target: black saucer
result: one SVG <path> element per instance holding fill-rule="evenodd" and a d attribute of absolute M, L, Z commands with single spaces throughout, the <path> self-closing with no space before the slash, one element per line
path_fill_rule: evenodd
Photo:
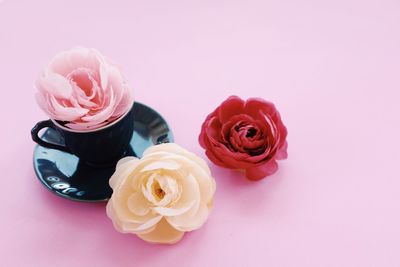
<path fill-rule="evenodd" d="M 42 184 L 49 190 L 59 196 L 72 200 L 90 202 L 105 201 L 111 196 L 112 191 L 108 184 L 108 180 L 115 170 L 115 166 L 104 168 L 95 168 L 88 165 L 81 161 L 74 155 L 61 151 L 47 148 L 37 145 L 34 150 L 33 161 L 35 172 Z M 161 143 L 173 142 L 173 135 L 166 121 L 162 118 L 160 114 L 147 106 L 136 102 L 133 107 L 134 111 L 134 133 L 130 143 L 126 156 L 132 156 L 141 157 L 145 149 L 153 145 Z M 64 141 L 60 135 L 55 130 L 48 128 L 43 134 L 42 139 L 54 143 L 62 145 Z"/>

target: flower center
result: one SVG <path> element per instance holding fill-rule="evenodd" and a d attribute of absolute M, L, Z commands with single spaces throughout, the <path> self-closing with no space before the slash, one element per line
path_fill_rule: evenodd
<path fill-rule="evenodd" d="M 253 128 L 255 127 L 250 127 L 252 128 L 247 129 L 246 137 L 249 138 L 254 137 L 257 133 L 257 129 Z"/>
<path fill-rule="evenodd" d="M 229 135 L 229 146 L 232 151 L 236 152 L 238 151 L 242 153 L 246 153 L 252 156 L 258 155 L 263 153 L 268 145 L 268 139 L 264 137 L 262 129 L 255 123 L 243 121 L 240 121 L 230 130 Z"/>
<path fill-rule="evenodd" d="M 166 193 L 165 192 L 161 187 L 158 181 L 154 181 L 151 187 L 152 187 L 152 192 L 155 197 L 156 197 L 157 201 L 159 201 L 163 199 Z"/>
<path fill-rule="evenodd" d="M 146 199 L 151 203 L 156 206 L 167 206 L 173 203 L 178 200 L 181 194 L 181 189 L 176 180 L 169 176 L 158 173 L 153 173 L 148 178 L 146 182 L 142 186 L 142 192 Z"/>
<path fill-rule="evenodd" d="M 76 83 L 76 84 L 88 98 L 89 97 L 91 96 L 93 92 L 94 83 L 93 74 L 94 74 L 92 70 L 85 68 L 78 68 L 70 73 L 67 77 Z"/>

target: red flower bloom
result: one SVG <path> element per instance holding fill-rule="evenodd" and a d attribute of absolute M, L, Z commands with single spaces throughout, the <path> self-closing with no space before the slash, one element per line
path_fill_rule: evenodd
<path fill-rule="evenodd" d="M 245 101 L 236 96 L 231 96 L 226 100 L 210 114 L 207 117 L 203 124 L 199 138 L 200 145 L 206 150 L 206 154 L 211 161 L 217 165 L 232 169 L 244 169 L 246 173 L 246 177 L 251 180 L 259 180 L 276 172 L 278 168 L 276 160 L 287 159 L 287 130 L 280 117 L 279 113 L 273 104 L 260 98 L 251 98 Z"/>

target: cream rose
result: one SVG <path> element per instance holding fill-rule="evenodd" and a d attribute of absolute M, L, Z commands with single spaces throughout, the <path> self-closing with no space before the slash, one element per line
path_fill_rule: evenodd
<path fill-rule="evenodd" d="M 215 181 L 212 177 L 210 170 L 204 160 L 173 143 L 155 145 L 147 149 L 144 153 L 142 158 L 128 157 L 124 158 L 119 161 L 115 172 L 110 180 L 110 185 L 114 191 L 107 205 L 107 214 L 117 230 L 123 233 L 132 233 L 144 240 L 153 243 L 176 243 L 182 238 L 185 232 L 191 231 L 199 228 L 205 223 L 212 205 L 212 201 L 216 186 Z"/>

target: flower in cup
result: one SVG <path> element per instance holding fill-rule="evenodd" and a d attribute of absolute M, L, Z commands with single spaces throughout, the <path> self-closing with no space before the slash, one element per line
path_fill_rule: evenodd
<path fill-rule="evenodd" d="M 273 103 L 264 100 L 260 98 L 251 98 L 245 101 L 236 96 L 231 96 L 226 100 L 211 113 L 207 117 L 202 126 L 199 141 L 200 145 L 206 150 L 206 154 L 211 161 L 217 165 L 232 169 L 240 169 L 244 170 L 248 179 L 253 180 L 259 180 L 276 172 L 278 168 L 277 160 L 287 159 L 287 130 L 281 119 L 280 115 Z"/>
<path fill-rule="evenodd" d="M 36 99 L 39 105 L 52 119 L 60 121 L 68 128 L 76 130 L 93 130 L 101 127 L 109 123 L 129 111 L 133 104 L 133 97 L 130 89 L 117 67 L 112 64 L 102 55 L 97 50 L 89 48 L 77 47 L 61 53 L 55 56 L 39 76 L 36 83 L 37 92 Z"/>
<path fill-rule="evenodd" d="M 186 232 L 200 228 L 205 223 L 212 205 L 212 201 L 216 186 L 215 182 L 206 163 L 201 158 L 173 143 L 167 143 L 154 146 L 147 149 L 144 153 L 142 158 L 128 157 L 122 159 L 118 162 L 116 170 L 110 180 L 110 185 L 113 189 L 113 193 L 107 205 L 107 214 L 113 222 L 115 228 L 122 233 L 132 233 L 144 240 L 153 243 L 165 243 L 170 244 L 178 242 Z"/>

